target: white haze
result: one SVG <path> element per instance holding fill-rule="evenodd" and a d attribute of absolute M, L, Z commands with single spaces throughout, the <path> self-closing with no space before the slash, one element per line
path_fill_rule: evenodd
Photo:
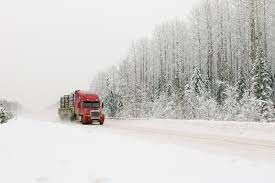
<path fill-rule="evenodd" d="M 155 25 L 162 22 L 176 17 L 183 18 L 191 8 L 194 1 L 184 0 L 138 0 L 134 1 L 128 0 L 102 0 L 98 1 L 88 0 L 49 0 L 45 1 L 31 0 L 0 0 L 0 68 L 0 98 L 7 98 L 17 100 L 29 109 L 34 110 L 56 103 L 60 95 L 67 93 L 75 89 L 88 89 L 89 82 L 95 73 L 119 61 L 125 53 L 131 41 L 150 34 L 153 30 Z"/>

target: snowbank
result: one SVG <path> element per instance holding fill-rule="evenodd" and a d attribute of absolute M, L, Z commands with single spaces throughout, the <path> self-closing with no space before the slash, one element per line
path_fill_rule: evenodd
<path fill-rule="evenodd" d="M 123 125 L 127 123 L 127 126 L 138 127 L 144 127 L 158 129 L 169 130 L 173 130 L 181 132 L 187 132 L 207 134 L 227 136 L 242 137 L 253 139 L 271 140 L 275 141 L 275 123 L 267 123 L 251 122 L 219 121 L 195 120 L 181 120 L 159 119 L 126 119 L 122 120 L 117 118 L 117 124 Z M 114 120 L 116 119 L 111 119 Z"/>

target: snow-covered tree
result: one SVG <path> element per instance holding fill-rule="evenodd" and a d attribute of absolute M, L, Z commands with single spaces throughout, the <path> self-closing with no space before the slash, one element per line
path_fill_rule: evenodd
<path fill-rule="evenodd" d="M 22 109 L 22 107 L 19 103 L 15 101 L 10 101 L 6 99 L 0 99 L 0 107 L 1 111 L 0 112 L 3 111 L 2 114 L 3 116 L 4 114 L 7 119 L 8 119 L 12 118 L 20 114 L 20 113 Z"/>
<path fill-rule="evenodd" d="M 223 105 L 226 98 L 228 97 L 226 93 L 227 85 L 225 82 L 220 81 L 219 83 L 218 81 L 216 95 L 216 100 L 218 105 L 221 106 Z"/>
<path fill-rule="evenodd" d="M 255 98 L 248 93 L 250 92 L 246 92 L 243 96 L 242 100 L 239 103 L 241 107 L 240 108 L 240 112 L 237 117 L 238 120 L 245 121 L 260 121 L 261 117 L 261 114 L 259 112 L 259 104 Z"/>
<path fill-rule="evenodd" d="M 260 107 L 259 111 L 262 116 L 266 119 L 270 117 L 272 111 L 271 107 L 272 105 L 271 94 L 272 96 L 272 78 L 270 68 L 267 63 L 266 57 L 264 53 L 263 49 L 260 49 L 257 59 L 253 67 L 252 72 L 251 89 L 253 97 L 258 101 Z"/>
<path fill-rule="evenodd" d="M 191 82 L 190 87 L 193 92 L 195 92 L 196 95 L 201 96 L 204 92 L 204 87 L 203 89 L 204 84 L 203 83 L 201 74 L 199 70 L 200 69 L 194 68 L 193 74 L 191 78 Z"/>
<path fill-rule="evenodd" d="M 241 68 L 237 79 L 236 86 L 236 94 L 237 94 L 236 99 L 239 103 L 240 99 L 241 101 L 243 97 L 248 88 L 247 87 L 246 81 L 243 71 L 243 69 Z"/>
<path fill-rule="evenodd" d="M 227 86 L 226 93 L 225 91 L 227 97 L 226 98 L 224 102 L 224 107 L 223 105 L 222 110 L 221 112 L 223 117 L 222 118 L 222 119 L 227 120 L 232 120 L 230 121 L 237 120 L 237 116 L 240 112 L 240 107 L 239 102 L 238 104 L 236 97 L 237 99 L 238 95 L 236 95 L 236 88 L 234 87 L 229 86 L 228 88 Z M 244 95 L 243 93 L 242 96 Z"/>
<path fill-rule="evenodd" d="M 107 112 L 109 117 L 119 117 L 119 113 L 120 113 L 123 107 L 123 105 L 121 97 L 119 94 L 115 93 L 112 91 L 111 90 L 108 96 L 105 101 L 105 104 Z"/>
<path fill-rule="evenodd" d="M 184 93 L 183 100 L 183 104 L 182 102 L 183 107 L 183 111 L 185 118 L 189 119 L 193 119 L 196 118 L 197 110 L 199 104 L 198 101 L 197 94 L 194 89 L 193 91 L 187 83 L 187 85 Z"/>

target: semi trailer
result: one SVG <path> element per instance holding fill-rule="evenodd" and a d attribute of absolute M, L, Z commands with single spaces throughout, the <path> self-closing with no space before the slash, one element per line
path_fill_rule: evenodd
<path fill-rule="evenodd" d="M 58 114 L 61 120 L 69 120 L 73 121 L 77 120 L 81 122 L 83 124 L 92 124 L 95 122 L 99 122 L 100 125 L 103 125 L 105 120 L 105 116 L 103 112 L 104 103 L 100 100 L 99 96 L 93 93 L 79 90 L 77 90 L 69 95 L 65 95 L 60 98 L 60 102 L 58 110 Z"/>

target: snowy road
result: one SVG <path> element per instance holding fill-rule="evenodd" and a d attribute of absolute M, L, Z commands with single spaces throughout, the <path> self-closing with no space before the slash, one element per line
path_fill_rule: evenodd
<path fill-rule="evenodd" d="M 235 122 L 226 122 L 192 121 L 162 120 L 155 120 L 151 121 L 141 120 L 130 120 L 132 121 L 123 120 L 121 121 L 113 121 L 107 124 L 107 127 L 120 132 L 137 136 L 138 137 L 147 137 L 146 139 L 157 141 L 164 143 L 174 144 L 210 152 L 211 153 L 222 153 L 226 155 L 234 155 L 254 160 L 256 159 L 263 161 L 271 162 L 275 163 L 275 124 L 270 124 L 244 123 L 239 124 Z M 268 129 L 262 127 L 270 127 Z"/>
<path fill-rule="evenodd" d="M 91 125 L 87 126 L 66 122 L 52 122 L 33 120 L 22 118 L 0 125 L 0 182 L 11 183 L 21 183 L 44 182 L 64 183 L 77 182 L 81 183 L 124 182 L 161 182 L 214 183 L 226 182 L 275 183 L 275 124 L 269 124 L 220 122 L 192 121 L 160 120 L 107 120 L 106 125 L 102 126 Z"/>

